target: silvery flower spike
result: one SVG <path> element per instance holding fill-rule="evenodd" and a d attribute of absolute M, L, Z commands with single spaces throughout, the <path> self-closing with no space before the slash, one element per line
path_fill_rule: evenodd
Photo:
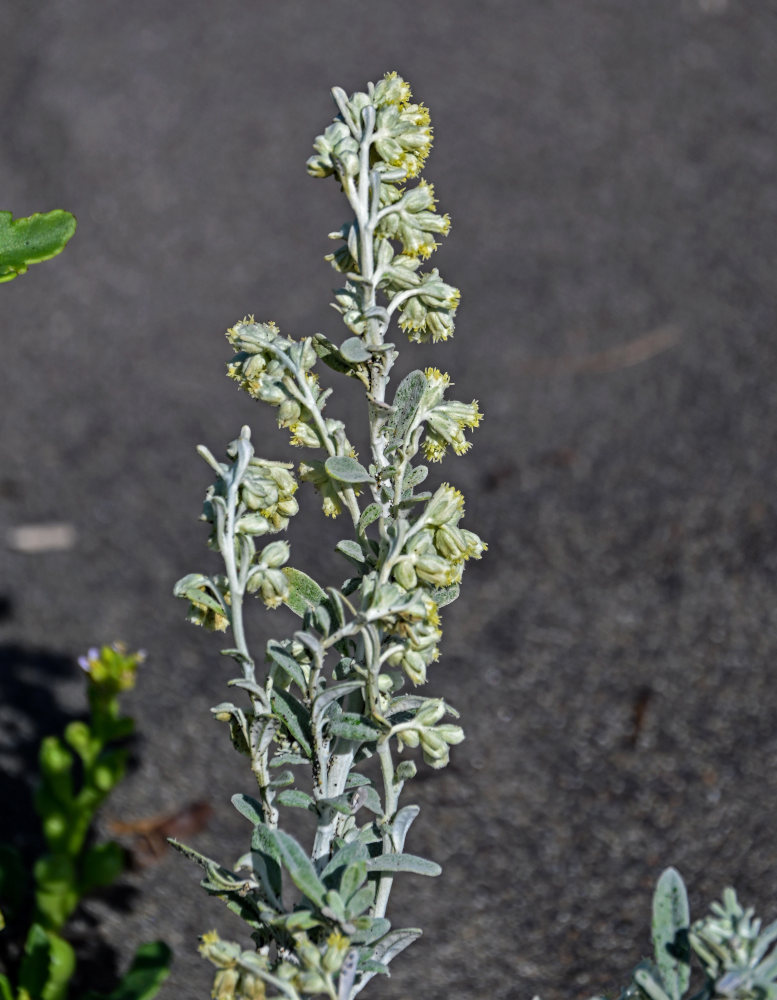
<path fill-rule="evenodd" d="M 336 179 L 353 215 L 330 236 L 339 244 L 327 258 L 342 279 L 333 304 L 348 330 L 339 344 L 320 333 L 294 340 L 273 323 L 244 318 L 226 333 L 234 353 L 227 372 L 250 396 L 276 408 L 279 427 L 289 432 L 291 445 L 307 450 L 295 473 L 292 463 L 257 457 L 247 426 L 229 446 L 223 463 L 204 447 L 198 449 L 216 476 L 206 495 L 203 517 L 211 526 L 209 545 L 221 554 L 222 573 L 191 573 L 176 584 L 176 593 L 188 601 L 190 620 L 213 630 L 231 630 L 233 647 L 224 651 L 242 670 L 230 685 L 246 699 L 241 706 L 227 700 L 212 709 L 253 771 L 252 794 L 238 793 L 231 801 L 251 826 L 249 850 L 229 866 L 175 844 L 205 870 L 203 886 L 245 921 L 253 946 L 222 940 L 214 930 L 202 936 L 200 951 L 216 968 L 213 998 L 326 997 L 351 1000 L 422 932 L 416 928 L 393 928 L 386 912 L 395 877 L 400 873 L 439 875 L 439 865 L 404 851 L 405 839 L 420 808 L 398 803 L 417 765 L 400 755 L 419 747 L 426 766 L 441 768 L 464 735 L 447 700 L 423 694 L 429 667 L 437 658 L 441 635 L 440 609 L 456 599 L 465 564 L 487 548 L 477 534 L 462 526 L 464 497 L 448 482 L 421 492 L 431 462 L 469 450 L 468 432 L 482 419 L 476 403 L 451 399 L 451 377 L 434 368 L 413 371 L 390 392 L 390 375 L 398 350 L 386 337 L 394 320 L 412 342 L 441 341 L 452 336 L 460 292 L 423 264 L 450 228 L 450 218 L 437 212 L 434 188 L 419 176 L 432 144 L 428 109 L 412 101 L 409 85 L 394 72 L 361 93 L 332 90 L 338 114 L 316 141 L 307 168 L 312 176 Z M 351 532 L 336 547 L 334 585 L 324 586 L 289 565 L 290 545 L 273 537 L 288 528 L 297 510 L 298 479 L 317 490 L 326 516 L 350 519 Z M 331 390 L 319 384 L 321 366 L 359 381 L 365 389 L 370 455 L 361 463 L 343 422 L 326 414 Z M 244 625 L 243 602 L 253 595 L 271 609 L 285 603 L 302 621 L 292 636 L 268 641 L 260 664 L 249 646 Z M 309 811 L 316 820 L 313 842 L 305 847 L 286 830 L 293 809 Z"/>

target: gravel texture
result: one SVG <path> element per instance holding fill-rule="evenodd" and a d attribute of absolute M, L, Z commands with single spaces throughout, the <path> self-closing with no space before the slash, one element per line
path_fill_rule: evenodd
<path fill-rule="evenodd" d="M 433 363 L 453 373 L 460 399 L 479 398 L 486 417 L 471 454 L 441 469 L 468 497 L 467 523 L 491 542 L 487 558 L 467 570 L 461 600 L 446 613 L 443 656 L 429 687 L 461 708 L 468 738 L 444 773 L 423 772 L 410 795 L 423 809 L 408 846 L 444 864 L 441 880 L 405 879 L 397 886 L 395 918 L 425 927 L 426 934 L 369 993 L 376 1000 L 581 997 L 616 987 L 647 948 L 650 893 L 661 868 L 673 862 L 687 878 L 695 915 L 729 883 L 768 919 L 777 915 L 777 697 L 771 675 L 777 651 L 777 280 L 777 4 L 772 0 L 395 0 L 391 3 L 104 0 L 7 1 L 0 10 L 0 171 L 3 205 L 18 215 L 59 206 L 75 211 L 80 229 L 62 257 L 3 287 L 3 364 L 0 370 L 0 530 L 52 520 L 76 526 L 75 547 L 36 555 L 0 550 L 0 760 L 4 783 L 1 836 L 33 847 L 27 795 L 37 740 L 83 710 L 76 656 L 88 646 L 120 638 L 149 650 L 139 687 L 126 703 L 139 725 L 132 773 L 109 804 L 105 818 L 138 819 L 206 798 L 214 819 L 191 843 L 228 861 L 246 850 L 248 828 L 227 802 L 251 780 L 207 708 L 223 698 L 229 669 L 214 638 L 187 625 L 170 589 L 179 575 L 211 565 L 197 514 L 209 473 L 193 452 L 198 441 L 218 452 L 246 421 L 268 457 L 288 457 L 272 416 L 224 379 L 224 328 L 247 313 L 275 320 L 286 333 L 341 332 L 327 305 L 334 276 L 321 259 L 346 213 L 334 184 L 310 181 L 303 168 L 313 138 L 331 119 L 330 85 L 356 89 L 394 67 L 431 108 L 437 140 L 426 171 L 455 227 L 433 263 L 464 293 L 455 340 L 443 347 L 403 349 L 404 370 Z M 92 957 L 83 980 L 98 987 L 141 940 L 163 935 L 177 955 L 160 1000 L 208 996 L 210 969 L 195 955 L 196 935 L 215 924 L 227 935 L 237 923 L 198 888 L 196 871 L 171 854 L 84 909 L 79 932 Z M 310 496 L 293 528 L 294 562 L 334 582 L 325 541 L 340 537 Z M 292 623 L 257 611 L 250 624 L 257 646 Z M 334 411 L 359 419 L 359 394 L 340 384 Z"/>

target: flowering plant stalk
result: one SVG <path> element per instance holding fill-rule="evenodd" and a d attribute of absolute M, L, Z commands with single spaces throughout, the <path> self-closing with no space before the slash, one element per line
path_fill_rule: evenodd
<path fill-rule="evenodd" d="M 397 873 L 440 874 L 439 865 L 404 851 L 406 835 L 420 807 L 399 802 L 406 784 L 416 773 L 416 763 L 398 756 L 419 746 L 427 766 L 442 768 L 464 735 L 447 700 L 420 693 L 441 640 L 439 609 L 456 599 L 466 560 L 481 557 L 486 545 L 475 533 L 461 527 L 464 497 L 450 484 L 419 492 L 429 469 L 418 460 L 441 461 L 448 448 L 461 455 L 470 447 L 464 433 L 481 421 L 478 405 L 447 399 L 451 378 L 435 368 L 413 371 L 389 394 L 390 375 L 398 350 L 386 337 L 394 319 L 413 342 L 440 341 L 452 336 L 460 292 L 423 264 L 450 228 L 449 216 L 437 213 L 433 186 L 417 179 L 432 144 L 429 111 L 412 100 L 408 83 L 392 73 L 350 97 L 338 87 L 332 91 L 338 114 L 315 142 L 308 172 L 337 180 L 353 215 L 332 235 L 339 247 L 327 258 L 344 281 L 333 303 L 349 332 L 339 345 L 320 333 L 294 341 L 272 324 L 245 318 L 226 333 L 234 353 L 227 372 L 251 397 L 277 407 L 279 427 L 289 429 L 292 444 L 313 451 L 299 466 L 299 478 L 319 491 L 326 516 L 347 515 L 352 533 L 335 547 L 349 574 L 334 566 L 337 584 L 324 586 L 289 565 L 289 544 L 266 538 L 285 530 L 297 509 L 294 465 L 256 456 L 248 427 L 229 445 L 225 463 L 200 446 L 198 450 L 216 476 L 206 495 L 203 517 L 211 526 L 210 544 L 223 558 L 223 574 L 187 574 L 176 586 L 176 594 L 189 602 L 189 620 L 213 630 L 231 629 L 233 645 L 222 652 L 236 660 L 241 674 L 229 683 L 248 699 L 242 707 L 226 700 L 211 711 L 229 727 L 232 744 L 249 759 L 255 782 L 253 794 L 236 794 L 232 803 L 251 825 L 250 849 L 233 865 L 224 865 L 177 843 L 176 847 L 205 869 L 204 887 L 245 920 L 255 947 L 221 939 L 215 931 L 203 935 L 200 952 L 216 966 L 214 998 L 317 997 L 351 1000 L 422 932 L 416 928 L 394 929 L 386 913 Z M 323 389 L 313 369 L 319 362 L 363 384 L 370 451 L 366 464 L 360 463 L 342 421 L 324 414 L 332 389 Z M 260 670 L 244 627 L 244 602 L 253 594 L 271 609 L 285 604 L 301 618 L 301 627 L 289 637 L 267 641 Z M 304 810 L 314 816 L 315 832 L 307 848 L 287 831 L 289 810 Z"/>

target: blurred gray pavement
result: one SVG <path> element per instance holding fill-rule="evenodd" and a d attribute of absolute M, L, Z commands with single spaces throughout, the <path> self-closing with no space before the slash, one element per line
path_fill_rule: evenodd
<path fill-rule="evenodd" d="M 213 567 L 198 514 L 210 473 L 193 450 L 202 441 L 218 454 L 246 421 L 267 457 L 288 458 L 287 436 L 224 376 L 226 326 L 250 312 L 295 336 L 343 330 L 328 304 L 336 276 L 322 259 L 347 212 L 334 183 L 310 180 L 303 168 L 314 138 L 332 118 L 331 85 L 354 90 L 396 68 L 431 110 L 437 140 L 425 172 L 454 224 L 433 262 L 463 293 L 455 340 L 443 346 L 402 348 L 402 370 L 434 364 L 452 373 L 460 399 L 478 398 L 486 415 L 470 454 L 433 471 L 463 488 L 469 525 L 491 543 L 486 559 L 466 570 L 461 600 L 445 613 L 443 654 L 428 688 L 460 708 L 468 737 L 445 772 L 426 772 L 406 794 L 423 808 L 407 846 L 443 864 L 442 878 L 398 881 L 393 918 L 422 926 L 426 935 L 365 992 L 376 1000 L 581 997 L 616 988 L 649 946 L 649 906 L 654 879 L 671 862 L 684 873 L 696 916 L 729 883 L 768 920 L 777 916 L 777 289 L 777 3 L 773 0 L 396 0 L 392 3 L 103 0 L 7 1 L 0 7 L 0 207 L 20 215 L 61 206 L 76 212 L 80 228 L 64 255 L 3 286 L 0 389 L 0 531 L 52 520 L 76 526 L 75 547 L 32 556 L 0 548 L 0 763 L 9 784 L 0 838 L 19 835 L 30 756 L 38 738 L 83 704 L 75 657 L 88 646 L 120 639 L 149 651 L 137 691 L 127 701 L 140 729 L 133 772 L 106 809 L 106 818 L 139 819 L 207 798 L 216 816 L 191 844 L 229 861 L 247 849 L 249 828 L 227 803 L 235 791 L 251 791 L 250 774 L 207 709 L 225 697 L 230 670 L 217 638 L 185 624 L 171 586 L 185 572 Z M 125 964 L 137 942 L 162 935 L 177 951 L 161 1000 L 207 997 L 211 971 L 195 954 L 197 934 L 216 925 L 226 936 L 238 926 L 183 859 L 171 856 L 129 877 L 128 911 L 109 899 L 89 903 L 92 938 Z M 309 495 L 291 533 L 294 563 L 336 583 L 322 541 L 340 537 Z M 293 627 L 288 616 L 257 612 L 249 624 L 256 647 Z M 335 382 L 332 412 L 361 420 L 359 393 Z"/>

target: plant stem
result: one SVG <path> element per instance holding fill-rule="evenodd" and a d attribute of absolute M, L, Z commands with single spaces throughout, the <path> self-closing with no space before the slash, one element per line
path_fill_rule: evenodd
<path fill-rule="evenodd" d="M 384 789 L 384 824 L 388 825 L 396 812 L 397 806 L 397 790 L 394 779 L 394 769 L 389 740 L 386 736 L 381 738 L 376 746 L 380 760 Z M 385 873 L 380 876 L 374 909 L 374 917 L 385 917 L 387 906 L 393 883 L 393 876 L 389 873 Z M 383 835 L 383 854 L 392 853 L 395 847 L 390 833 L 386 830 Z"/>

